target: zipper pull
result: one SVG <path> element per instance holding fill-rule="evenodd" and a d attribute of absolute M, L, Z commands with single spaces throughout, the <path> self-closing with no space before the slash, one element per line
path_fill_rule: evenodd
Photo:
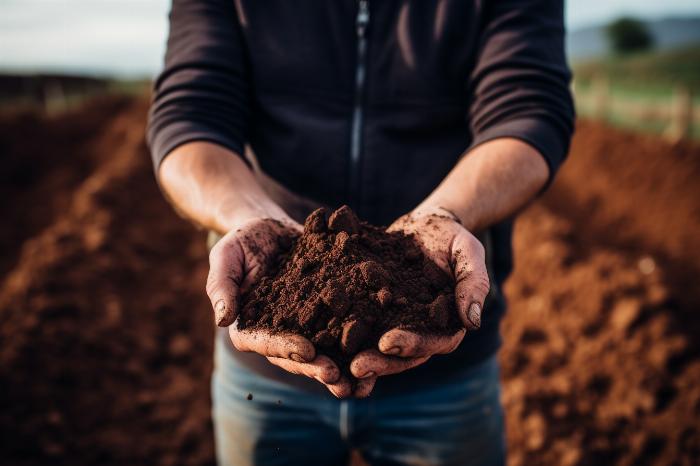
<path fill-rule="evenodd" d="M 359 0 L 359 5 L 356 22 L 357 32 L 358 37 L 364 37 L 365 32 L 369 21 L 369 0 Z"/>

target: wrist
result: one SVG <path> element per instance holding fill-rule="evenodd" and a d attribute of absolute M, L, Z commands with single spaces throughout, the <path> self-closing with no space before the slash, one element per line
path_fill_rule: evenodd
<path fill-rule="evenodd" d="M 212 222 L 218 230 L 222 233 L 238 229 L 243 225 L 253 220 L 260 219 L 274 219 L 286 223 L 293 223 L 292 219 L 289 217 L 283 209 L 269 199 L 237 199 L 224 200 L 214 213 L 214 221 Z"/>
<path fill-rule="evenodd" d="M 434 199 L 428 198 L 413 210 L 412 214 L 419 217 L 421 216 L 436 215 L 442 217 L 447 217 L 463 226 L 467 230 L 471 231 L 474 225 L 465 209 L 462 209 L 443 199 Z"/>
<path fill-rule="evenodd" d="M 457 223 L 462 224 L 460 217 L 454 213 L 451 209 L 444 207 L 440 205 L 420 205 L 410 213 L 415 217 L 437 216 L 450 219 Z"/>

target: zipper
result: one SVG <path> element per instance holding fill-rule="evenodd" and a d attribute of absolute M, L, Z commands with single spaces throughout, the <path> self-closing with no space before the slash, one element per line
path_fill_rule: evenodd
<path fill-rule="evenodd" d="M 367 40 L 366 33 L 370 18 L 369 7 L 369 0 L 359 0 L 356 21 L 357 47 L 357 60 L 355 72 L 355 89 L 351 128 L 350 157 L 349 201 L 358 214 L 362 215 L 358 204 L 360 195 L 360 161 L 362 153 L 362 134 L 364 119 L 364 91 L 366 79 L 366 62 Z"/>

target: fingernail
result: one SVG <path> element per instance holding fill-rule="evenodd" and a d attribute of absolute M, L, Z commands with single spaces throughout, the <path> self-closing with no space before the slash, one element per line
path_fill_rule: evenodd
<path fill-rule="evenodd" d="M 293 361 L 303 363 L 308 362 L 298 354 L 296 353 L 291 353 L 289 356 Z"/>
<path fill-rule="evenodd" d="M 397 355 L 401 353 L 401 348 L 397 346 L 393 347 L 392 347 L 384 351 L 385 354 L 393 355 Z"/>
<path fill-rule="evenodd" d="M 226 316 L 226 307 L 225 302 L 222 298 L 216 302 L 214 307 L 215 315 L 215 321 L 217 325 L 221 325 L 224 320 Z"/>
<path fill-rule="evenodd" d="M 370 371 L 366 373 L 359 377 L 357 378 L 364 379 L 376 376 L 376 374 L 374 371 Z"/>
<path fill-rule="evenodd" d="M 467 314 L 468 319 L 476 329 L 480 328 L 481 322 L 481 305 L 475 302 L 471 304 L 468 311 L 468 316 Z"/>

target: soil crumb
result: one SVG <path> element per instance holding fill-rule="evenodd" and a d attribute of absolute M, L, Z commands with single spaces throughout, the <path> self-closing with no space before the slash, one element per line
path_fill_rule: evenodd
<path fill-rule="evenodd" d="M 311 213 L 305 222 L 303 234 L 286 254 L 279 271 L 273 271 L 261 279 L 245 298 L 239 324 L 241 329 L 262 329 L 300 334 L 311 340 L 319 352 L 333 358 L 344 373 L 349 374 L 349 362 L 358 352 L 376 346 L 381 335 L 391 328 L 400 327 L 423 333 L 448 335 L 461 329 L 455 306 L 453 277 L 424 255 L 419 245 L 413 237 L 402 232 L 388 232 L 383 228 L 361 222 L 349 207 L 343 206 L 329 215 L 324 208 Z"/>

